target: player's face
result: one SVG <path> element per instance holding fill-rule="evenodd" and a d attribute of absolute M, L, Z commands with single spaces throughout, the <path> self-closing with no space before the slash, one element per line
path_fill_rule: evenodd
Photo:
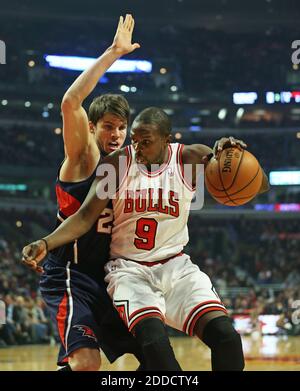
<path fill-rule="evenodd" d="M 130 134 L 132 143 L 135 149 L 136 153 L 136 161 L 141 164 L 148 166 L 152 164 L 161 164 L 164 162 L 169 141 L 169 137 L 161 135 L 156 125 L 152 124 L 144 124 L 140 122 L 134 122 Z"/>
<path fill-rule="evenodd" d="M 99 120 L 94 128 L 94 133 L 97 145 L 102 150 L 109 154 L 110 153 L 122 147 L 126 137 L 127 129 L 127 121 L 113 114 L 107 113 Z"/>

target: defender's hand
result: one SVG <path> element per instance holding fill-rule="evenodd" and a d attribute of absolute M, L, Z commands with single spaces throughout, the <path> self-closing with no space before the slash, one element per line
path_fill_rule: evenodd
<path fill-rule="evenodd" d="M 45 240 L 38 240 L 24 247 L 22 251 L 22 263 L 29 267 L 31 269 L 36 271 L 40 274 L 43 270 L 42 267 L 37 265 L 43 260 L 43 259 L 47 254 L 47 246 Z"/>
<path fill-rule="evenodd" d="M 132 35 L 134 28 L 135 23 L 133 18 L 131 14 L 126 14 L 125 21 L 121 15 L 119 21 L 119 22 L 115 36 L 113 41 L 112 48 L 117 51 L 120 56 L 130 53 L 141 46 L 137 43 L 132 44 Z"/>

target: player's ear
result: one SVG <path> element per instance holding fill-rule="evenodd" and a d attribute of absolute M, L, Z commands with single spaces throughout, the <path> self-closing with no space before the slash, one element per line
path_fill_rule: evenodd
<path fill-rule="evenodd" d="M 172 136 L 170 133 L 167 137 L 166 135 L 166 144 L 170 144 L 172 141 Z"/>
<path fill-rule="evenodd" d="M 96 127 L 90 120 L 89 123 L 89 129 L 91 133 L 95 134 L 96 128 Z"/>

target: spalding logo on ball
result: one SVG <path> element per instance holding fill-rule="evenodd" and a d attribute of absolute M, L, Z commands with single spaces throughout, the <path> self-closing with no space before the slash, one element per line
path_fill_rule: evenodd
<path fill-rule="evenodd" d="M 211 196 L 217 201 L 222 204 L 232 206 L 237 206 L 245 204 L 255 197 L 260 189 L 262 183 L 263 175 L 260 165 L 255 157 L 248 150 L 241 150 L 237 147 L 231 147 L 223 150 L 220 155 L 219 159 L 212 158 L 207 165 L 205 171 L 205 181 L 206 187 Z"/>

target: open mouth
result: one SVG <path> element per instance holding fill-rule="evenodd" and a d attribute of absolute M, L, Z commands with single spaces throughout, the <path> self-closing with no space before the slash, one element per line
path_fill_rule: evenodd
<path fill-rule="evenodd" d="M 116 150 L 120 147 L 119 146 L 118 142 L 110 142 L 108 145 L 110 150 Z"/>

